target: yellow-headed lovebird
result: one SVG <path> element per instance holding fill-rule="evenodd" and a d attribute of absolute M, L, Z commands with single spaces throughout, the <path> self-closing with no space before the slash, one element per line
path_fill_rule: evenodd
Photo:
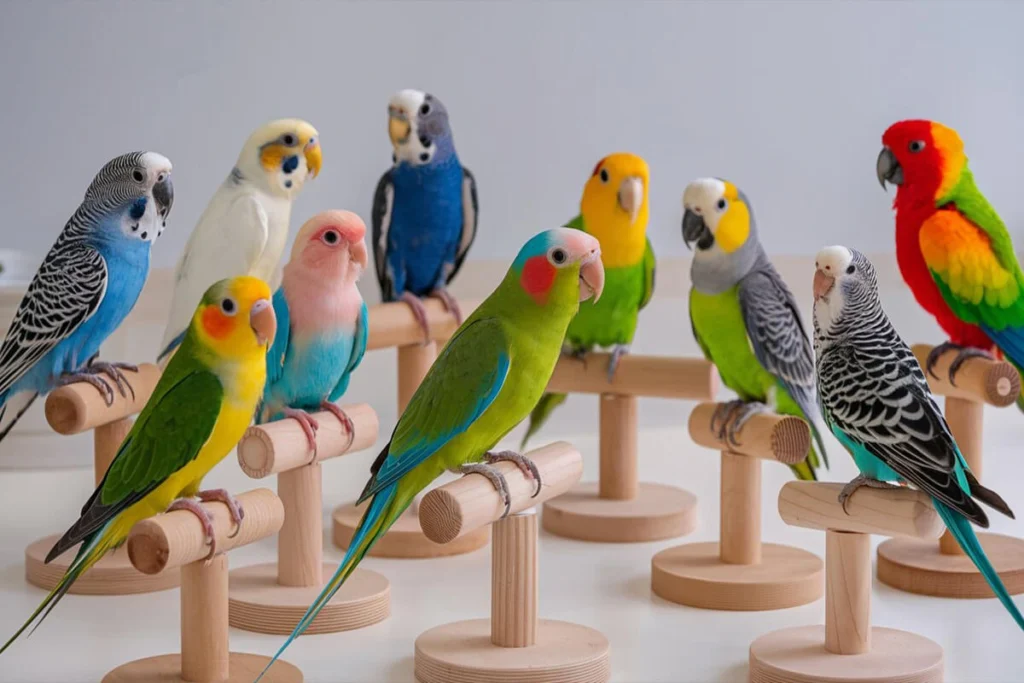
<path fill-rule="evenodd" d="M 508 451 L 494 453 L 490 450 L 527 415 L 542 393 L 556 365 L 565 332 L 581 301 L 600 296 L 604 282 L 598 240 L 577 230 L 559 228 L 538 234 L 525 244 L 497 289 L 466 319 L 442 350 L 397 423 L 391 439 L 371 467 L 371 477 L 358 501 L 370 501 L 340 566 L 274 657 L 274 662 L 294 639 L 303 633 L 375 543 L 386 532 L 419 493 L 446 470 L 463 473 L 477 473 L 487 477 L 504 496 L 507 515 L 510 502 L 505 478 L 490 464 L 503 460 L 512 461 L 541 485 L 535 465 L 522 455 Z"/>
<path fill-rule="evenodd" d="M 110 550 L 121 545 L 136 522 L 171 509 L 188 509 L 199 516 L 210 543 L 210 557 L 215 551 L 212 525 L 209 516 L 192 497 L 226 502 L 237 525 L 241 521 L 243 512 L 225 490 L 199 491 L 202 478 L 234 448 L 251 421 L 264 385 L 266 348 L 275 335 L 276 325 L 269 286 L 261 280 L 246 276 L 217 282 L 205 292 L 178 350 L 170 360 L 150 398 L 117 453 L 104 478 L 84 506 L 81 516 L 59 540 L 46 557 L 47 563 L 80 542 L 82 546 L 64 576 L 24 624 L 0 649 L 2 653 L 38 617 L 40 624 L 78 578 Z"/>
<path fill-rule="evenodd" d="M 606 275 L 605 293 L 599 301 L 584 302 L 568 328 L 565 345 L 574 356 L 581 357 L 597 347 L 612 347 L 608 371 L 609 382 L 614 375 L 620 357 L 627 352 L 634 336 L 639 312 L 650 300 L 654 289 L 655 259 L 653 250 L 647 237 L 649 168 L 641 157 L 626 153 L 616 153 L 599 160 L 585 185 L 580 203 L 580 214 L 566 225 L 592 234 L 599 241 Z M 523 440 L 522 447 L 539 430 L 555 408 L 565 400 L 565 394 L 546 393 L 531 412 L 529 428 Z"/>
<path fill-rule="evenodd" d="M 820 455 L 827 467 L 827 455 L 813 417 L 815 413 L 814 355 L 794 297 L 767 257 L 759 239 L 751 205 L 746 195 L 730 182 L 716 178 L 703 178 L 690 183 L 684 191 L 683 238 L 687 245 L 697 244 L 691 268 L 690 316 L 694 335 L 706 358 L 716 364 L 724 384 L 739 395 L 739 400 L 724 404 L 711 420 L 720 437 L 736 443 L 736 433 L 750 416 L 769 407 L 780 413 L 797 416 L 809 423 L 819 452 L 812 448 L 805 461 L 791 467 L 799 479 L 815 479 Z"/>

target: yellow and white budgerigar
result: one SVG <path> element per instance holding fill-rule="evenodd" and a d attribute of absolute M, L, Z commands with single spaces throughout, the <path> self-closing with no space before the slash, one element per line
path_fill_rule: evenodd
<path fill-rule="evenodd" d="M 281 119 L 265 124 L 250 135 L 228 177 L 213 196 L 192 232 L 176 268 L 173 301 L 157 359 L 162 363 L 181 342 L 196 306 L 210 284 L 226 278 L 247 275 L 273 283 L 287 242 L 292 204 L 308 179 L 317 175 L 321 169 L 322 155 L 318 132 L 310 123 L 297 119 Z"/>

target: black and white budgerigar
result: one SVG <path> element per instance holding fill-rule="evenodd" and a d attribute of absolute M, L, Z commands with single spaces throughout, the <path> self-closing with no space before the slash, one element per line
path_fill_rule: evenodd
<path fill-rule="evenodd" d="M 109 376 L 123 396 L 128 386 L 119 370 L 135 368 L 126 364 L 97 362 L 100 345 L 114 332 L 134 306 L 149 273 L 151 244 L 162 234 L 174 199 L 170 160 L 155 152 L 135 152 L 115 157 L 101 169 L 87 189 L 85 196 L 41 264 L 18 308 L 0 350 L 0 441 L 39 395 L 72 381 L 86 381 L 97 387 L 109 405 L 113 400 L 113 389 L 101 375 Z"/>
<path fill-rule="evenodd" d="M 288 237 L 292 204 L 308 179 L 316 176 L 321 168 L 322 154 L 318 132 L 311 124 L 297 119 L 284 119 L 268 122 L 250 135 L 230 173 L 211 199 L 192 232 L 176 268 L 173 301 L 157 359 L 162 363 L 177 346 L 188 327 L 194 312 L 208 287 L 220 280 L 245 274 L 269 282 L 274 281 Z"/>

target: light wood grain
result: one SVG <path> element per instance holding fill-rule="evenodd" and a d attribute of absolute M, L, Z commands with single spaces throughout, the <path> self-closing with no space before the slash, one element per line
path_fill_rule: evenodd
<path fill-rule="evenodd" d="M 832 653 L 842 655 L 867 653 L 871 648 L 870 604 L 871 600 L 871 540 L 868 534 L 826 530 L 826 602 L 825 649 Z"/>
<path fill-rule="evenodd" d="M 170 569 L 155 575 L 144 574 L 132 566 L 125 545 L 107 553 L 72 584 L 68 592 L 72 594 L 91 595 L 124 595 L 151 592 L 177 587 L 180 581 L 180 575 L 177 569 Z M 31 584 L 48 591 L 53 589 L 63 577 L 72 563 L 80 547 L 76 545 L 49 562 L 45 562 L 46 555 L 61 536 L 56 534 L 35 541 L 25 549 L 25 578 Z"/>
<path fill-rule="evenodd" d="M 638 489 L 638 447 L 637 396 L 602 395 L 599 400 L 599 496 L 604 499 L 615 500 L 630 500 L 636 497 Z"/>
<path fill-rule="evenodd" d="M 277 473 L 301 468 L 309 464 L 313 456 L 304 433 L 296 420 L 287 418 L 265 424 L 249 427 L 237 446 L 237 457 L 242 470 L 251 478 L 258 479 Z M 353 422 L 354 432 L 351 436 L 336 416 L 326 410 L 312 414 L 319 424 L 316 434 L 316 462 L 322 462 L 329 459 L 366 449 L 376 443 L 379 432 L 379 422 L 375 410 L 365 403 L 340 406 Z"/>
<path fill-rule="evenodd" d="M 588 353 L 584 360 L 563 355 L 559 360 L 546 390 L 559 393 L 580 393 L 624 395 L 699 400 L 712 400 L 718 389 L 718 373 L 712 364 L 704 359 L 631 355 L 622 356 L 612 381 L 608 382 L 607 369 L 610 356 L 604 353 Z"/>
<path fill-rule="evenodd" d="M 399 347 L 397 353 L 397 382 L 398 414 L 402 415 L 436 358 L 437 352 L 437 343 L 433 341 L 424 345 L 409 345 Z"/>
<path fill-rule="evenodd" d="M 491 642 L 499 647 L 523 648 L 535 645 L 538 619 L 538 527 L 536 513 L 512 515 L 493 523 L 492 546 L 491 622 Z"/>
<path fill-rule="evenodd" d="M 278 474 L 278 496 L 284 508 L 284 519 L 278 538 L 278 580 L 281 586 L 303 587 L 321 586 L 324 579 L 322 575 L 323 554 L 322 489 L 322 465 L 316 464 L 299 469 Z"/>
<path fill-rule="evenodd" d="M 420 524 L 418 510 L 411 507 L 404 511 L 400 517 L 369 551 L 368 555 L 375 557 L 404 558 L 430 558 L 450 556 L 472 552 L 486 545 L 490 538 L 490 526 L 485 526 L 464 535 L 453 541 L 444 544 L 436 543 L 425 536 Z M 346 549 L 352 539 L 368 503 L 364 501 L 362 505 L 347 504 L 336 507 L 332 514 L 332 541 L 339 548 Z"/>
<path fill-rule="evenodd" d="M 83 382 L 70 384 L 52 391 L 46 398 L 45 414 L 50 427 L 59 434 L 68 435 L 80 433 L 89 429 L 125 418 L 140 412 L 150 397 L 160 376 L 160 370 L 153 364 L 141 364 L 138 373 L 124 370 L 124 376 L 135 392 L 127 391 L 127 396 L 121 396 L 113 381 L 105 375 L 101 375 L 113 388 L 113 402 L 111 406 L 106 405 L 104 396 L 93 385 Z"/>
<path fill-rule="evenodd" d="M 931 391 L 936 394 L 948 397 L 954 397 L 1001 407 L 1009 406 L 1015 401 L 1020 392 L 1020 376 L 1016 369 L 1007 361 L 972 358 L 964 362 L 956 376 L 956 387 L 949 382 L 949 367 L 956 358 L 957 352 L 954 348 L 942 354 L 938 359 L 933 369 L 935 376 L 925 372 Z M 911 349 L 923 369 L 927 358 L 933 347 L 927 344 L 914 344 Z"/>
<path fill-rule="evenodd" d="M 181 674 L 182 665 L 181 656 L 176 654 L 168 654 L 133 661 L 116 668 L 102 679 L 102 683 L 197 683 L 183 678 Z M 229 666 L 230 672 L 227 678 L 215 683 L 252 683 L 272 659 L 266 656 L 253 654 L 231 652 L 229 656 Z M 270 669 L 265 679 L 270 683 L 303 683 L 304 677 L 299 669 L 286 661 L 278 660 Z"/>
<path fill-rule="evenodd" d="M 752 565 L 761 562 L 761 461 L 755 458 L 723 452 L 721 456 L 720 545 L 722 561 L 729 564 Z"/>
<path fill-rule="evenodd" d="M 105 424 L 96 426 L 93 431 L 94 439 L 94 475 L 95 485 L 98 487 L 102 481 L 110 465 L 113 461 L 124 439 L 130 431 L 133 425 L 133 420 L 129 417 L 124 417 Z"/>
<path fill-rule="evenodd" d="M 594 542 L 616 543 L 653 541 L 679 537 L 693 532 L 697 526 L 699 514 L 697 497 L 690 492 L 669 485 L 640 482 L 637 496 L 628 500 L 611 500 L 599 497 L 597 482 L 587 482 L 575 486 L 568 492 L 543 504 L 542 526 L 546 531 L 563 537 Z"/>
<path fill-rule="evenodd" d="M 193 513 L 187 510 L 178 510 L 152 517 L 137 523 L 130 532 L 127 543 L 129 556 L 134 566 L 144 573 L 155 574 L 170 568 L 179 567 L 204 559 L 209 551 L 200 521 Z M 236 499 L 244 507 L 245 515 L 240 528 L 233 538 L 228 538 L 235 530 L 227 506 L 219 502 L 201 504 L 212 518 L 218 554 L 240 547 L 277 533 L 284 522 L 284 508 L 279 498 L 267 489 L 257 489 L 242 494 Z"/>
<path fill-rule="evenodd" d="M 181 610 L 181 671 L 183 679 L 191 681 L 225 681 L 229 674 L 228 612 L 228 560 L 226 555 L 218 554 L 209 562 L 193 562 L 181 567 L 182 583 L 180 596 Z"/>
<path fill-rule="evenodd" d="M 425 535 L 436 543 L 445 543 L 499 519 L 504 513 L 504 501 L 491 482 L 482 476 L 470 474 L 431 491 L 424 497 L 419 510 L 420 523 Z M 536 481 L 526 478 L 514 463 L 500 462 L 494 466 L 505 476 L 511 496 L 511 513 L 520 512 L 566 492 L 579 481 L 582 474 L 582 459 L 578 451 L 568 442 L 556 442 L 524 454 L 535 463 L 541 475 L 542 485 L 540 493 L 535 497 Z"/>
<path fill-rule="evenodd" d="M 415 345 L 421 344 L 424 340 L 423 330 L 416 321 L 410 307 L 402 302 L 379 303 L 368 308 L 369 330 L 367 350 Z M 443 304 L 438 298 L 429 297 L 422 299 L 426 312 L 430 338 L 436 341 L 446 341 L 457 328 L 455 317 L 445 309 Z M 459 301 L 460 310 L 466 317 L 481 304 L 479 300 Z"/>
<path fill-rule="evenodd" d="M 726 451 L 750 457 L 777 461 L 787 464 L 796 464 L 805 459 L 810 449 L 810 431 L 807 423 L 797 417 L 770 413 L 757 414 L 749 419 L 737 435 L 739 446 L 719 439 L 717 433 L 711 431 L 711 421 L 719 403 L 701 403 L 692 410 L 688 422 L 689 433 L 694 442 L 705 447 L 721 451 Z"/>
<path fill-rule="evenodd" d="M 844 484 L 834 483 L 791 481 L 784 485 L 778 500 L 778 511 L 787 524 L 806 528 L 922 538 L 937 539 L 945 529 L 927 494 L 912 489 L 884 490 L 862 487 L 847 500 L 847 513 L 837 500 Z"/>

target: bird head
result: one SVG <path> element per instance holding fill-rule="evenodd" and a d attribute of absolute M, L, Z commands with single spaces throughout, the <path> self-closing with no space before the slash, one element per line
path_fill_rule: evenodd
<path fill-rule="evenodd" d="M 365 224 L 359 216 L 349 211 L 332 210 L 319 213 L 311 218 L 300 228 L 293 245 L 290 262 L 286 267 L 286 272 L 298 264 L 303 272 L 314 274 L 324 280 L 337 280 L 356 281 L 367 265 L 368 253 L 364 240 L 366 232 Z"/>
<path fill-rule="evenodd" d="M 392 96 L 388 104 L 388 132 L 393 147 L 395 163 L 406 163 L 414 166 L 425 165 L 434 160 L 441 160 L 454 151 L 452 137 L 447 110 L 435 96 L 418 90 L 405 89 Z"/>
<path fill-rule="evenodd" d="M 600 298 L 604 285 L 604 267 L 601 260 L 601 247 L 596 238 L 584 232 L 569 228 L 557 228 L 540 233 L 529 240 L 520 251 L 512 267 L 520 286 L 536 303 L 543 306 L 554 297 L 573 297 L 577 302 L 593 298 L 595 302 Z"/>
<path fill-rule="evenodd" d="M 310 123 L 297 119 L 280 119 L 266 124 L 252 133 L 246 142 L 237 162 L 233 178 L 255 182 L 272 194 L 293 198 L 298 194 L 307 179 L 318 176 L 322 163 L 322 153 L 318 132 Z"/>
<path fill-rule="evenodd" d="M 605 267 L 633 265 L 641 260 L 646 244 L 646 230 L 648 219 L 648 202 L 649 168 L 644 159 L 636 155 L 628 153 L 614 153 L 603 158 L 595 166 L 584 187 L 580 203 L 580 209 L 587 231 L 597 237 L 601 244 Z"/>
<path fill-rule="evenodd" d="M 171 178 L 172 164 L 165 156 L 154 152 L 133 152 L 113 158 L 98 172 L 86 192 L 83 203 L 93 215 L 117 214 L 118 220 L 106 225 L 113 225 L 124 237 L 151 243 L 163 232 L 174 198 L 174 192 Z"/>
<path fill-rule="evenodd" d="M 848 307 L 860 308 L 876 303 L 878 299 L 877 275 L 873 266 L 863 254 L 857 250 L 837 245 L 821 249 L 816 256 L 813 289 L 815 321 L 822 329 L 828 329 L 834 321 L 838 319 Z"/>
<path fill-rule="evenodd" d="M 883 147 L 876 161 L 876 175 L 884 190 L 887 182 L 897 186 L 897 201 L 911 201 L 934 205 L 958 183 L 967 161 L 962 140 L 955 130 L 936 122 L 925 120 L 907 120 L 892 124 L 882 136 Z"/>
<path fill-rule="evenodd" d="M 240 358 L 256 352 L 264 352 L 272 342 L 276 331 L 276 319 L 271 300 L 271 289 L 263 280 L 249 276 L 240 276 L 219 281 L 207 290 L 193 317 L 192 328 L 202 346 L 210 349 L 217 358 Z"/>
<path fill-rule="evenodd" d="M 690 183 L 684 190 L 683 202 L 684 214 L 682 225 L 683 238 L 688 248 L 696 242 L 698 256 L 702 253 L 721 255 L 733 254 L 748 244 L 756 241 L 756 229 L 750 204 L 745 195 L 731 182 L 717 178 L 701 178 Z"/>

